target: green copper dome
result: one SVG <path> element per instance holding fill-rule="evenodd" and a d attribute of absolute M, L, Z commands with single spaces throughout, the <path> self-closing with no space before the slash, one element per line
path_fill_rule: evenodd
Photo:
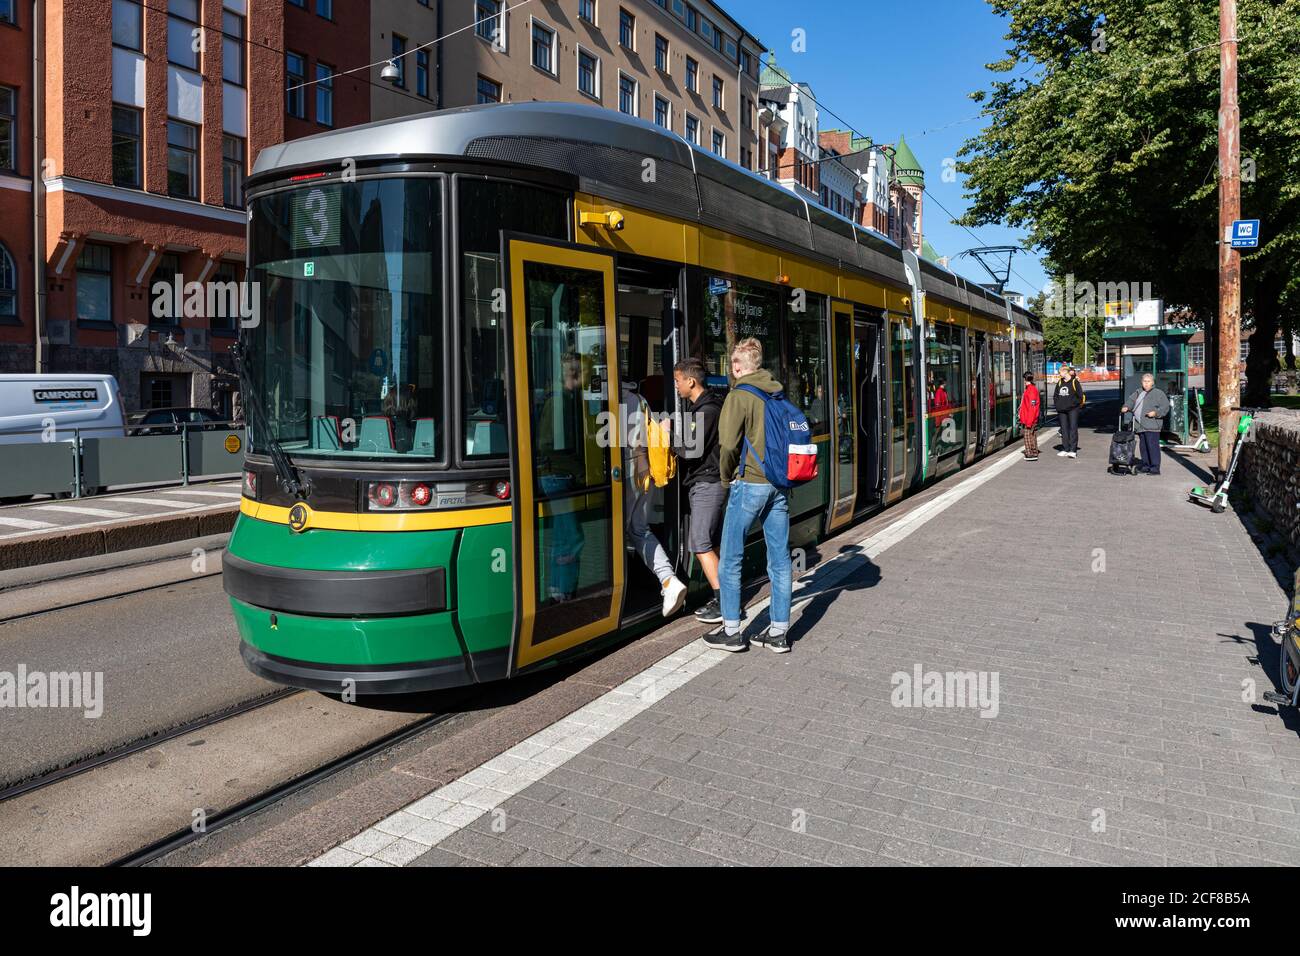
<path fill-rule="evenodd" d="M 928 239 L 923 238 L 921 246 L 921 257 L 937 264 L 942 257 L 936 249 L 931 244 Z"/>
<path fill-rule="evenodd" d="M 900 135 L 894 156 L 898 182 L 905 184 L 924 186 L 924 172 L 919 162 L 907 144 L 904 137 Z"/>
<path fill-rule="evenodd" d="M 790 77 L 778 66 L 774 52 L 768 51 L 765 61 L 760 73 L 760 88 L 767 89 L 790 86 L 791 82 Z"/>

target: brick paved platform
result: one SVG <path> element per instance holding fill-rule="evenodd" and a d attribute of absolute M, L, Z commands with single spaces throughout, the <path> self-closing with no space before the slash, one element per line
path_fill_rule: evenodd
<path fill-rule="evenodd" d="M 1284 592 L 1236 515 L 1216 516 L 1185 501 L 1194 474 L 1169 457 L 1161 477 L 1111 477 L 1104 471 L 1109 435 L 1085 426 L 1078 460 L 1057 458 L 1050 438 L 1038 463 L 1011 460 L 974 478 L 950 478 L 952 490 L 815 571 L 797 601 L 793 653 L 782 656 L 757 648 L 735 656 L 707 649 L 697 640 L 636 678 L 325 854 L 315 865 L 616 864 L 974 864 L 1300 864 L 1300 724 L 1242 696 L 1253 680 L 1256 698 L 1274 685 L 1276 647 L 1267 626 L 1285 611 Z M 912 675 L 922 672 L 973 672 L 998 681 L 995 707 L 900 706 L 892 674 Z"/>

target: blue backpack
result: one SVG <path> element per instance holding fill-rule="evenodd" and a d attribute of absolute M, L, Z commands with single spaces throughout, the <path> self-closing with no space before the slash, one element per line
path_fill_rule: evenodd
<path fill-rule="evenodd" d="M 771 395 L 752 385 L 744 384 L 736 387 L 759 397 L 765 404 L 765 453 L 760 455 L 746 437 L 743 441 L 742 456 L 737 472 L 743 478 L 748 452 L 753 452 L 763 465 L 765 478 L 775 487 L 787 490 L 817 477 L 817 447 L 812 441 L 811 430 L 806 417 L 799 408 L 786 399 L 782 391 Z"/>

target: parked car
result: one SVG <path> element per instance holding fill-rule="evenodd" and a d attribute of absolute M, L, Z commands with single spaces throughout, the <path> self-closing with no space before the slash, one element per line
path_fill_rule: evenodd
<path fill-rule="evenodd" d="M 128 434 L 133 436 L 144 435 L 174 435 L 179 433 L 182 424 L 187 425 L 189 430 L 215 430 L 225 427 L 225 420 L 209 409 L 193 407 L 179 407 L 177 408 L 159 408 L 133 414 L 128 429 Z"/>

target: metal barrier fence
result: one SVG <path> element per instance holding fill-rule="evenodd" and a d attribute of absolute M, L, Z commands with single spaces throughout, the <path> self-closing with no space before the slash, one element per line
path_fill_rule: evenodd
<path fill-rule="evenodd" d="M 95 494 L 108 486 L 174 482 L 188 485 L 192 479 L 238 474 L 242 468 L 245 437 L 243 425 L 179 425 L 175 434 L 97 438 L 83 437 L 80 429 L 73 429 L 72 439 L 0 444 L 0 499 L 45 494 L 77 498 Z M 8 432 L 4 436 L 43 434 L 38 431 Z"/>

